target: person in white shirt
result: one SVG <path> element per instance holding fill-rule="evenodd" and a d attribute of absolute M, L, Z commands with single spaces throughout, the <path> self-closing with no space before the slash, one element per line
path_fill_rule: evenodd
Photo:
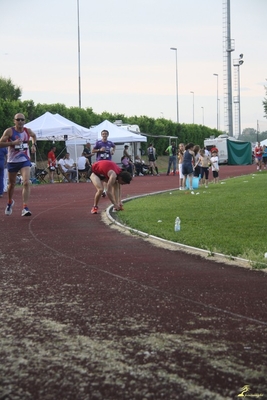
<path fill-rule="evenodd" d="M 89 160 L 85 155 L 87 154 L 83 152 L 81 156 L 78 159 L 77 163 L 79 178 L 80 179 L 83 174 L 85 176 L 87 180 L 89 180 L 90 168 L 90 164 Z"/>
<path fill-rule="evenodd" d="M 213 180 L 214 183 L 218 183 L 219 181 L 219 161 L 218 154 L 215 150 L 214 152 L 213 150 L 211 160 L 212 164 L 212 168 Z"/>
<path fill-rule="evenodd" d="M 63 171 L 69 175 L 71 180 L 74 181 L 76 180 L 77 176 L 76 166 L 73 159 L 70 158 L 70 154 L 68 153 L 67 152 L 64 158 L 59 160 L 59 164 L 61 165 Z"/>

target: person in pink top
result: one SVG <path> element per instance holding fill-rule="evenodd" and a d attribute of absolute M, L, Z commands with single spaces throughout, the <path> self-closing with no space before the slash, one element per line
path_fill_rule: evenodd
<path fill-rule="evenodd" d="M 260 142 L 258 142 L 256 147 L 254 148 L 254 152 L 257 165 L 257 170 L 261 171 L 262 165 L 262 159 L 263 149 L 261 145 L 260 146 Z"/>
<path fill-rule="evenodd" d="M 107 195 L 110 200 L 114 205 L 114 210 L 118 211 L 123 209 L 121 199 L 121 190 L 120 186 L 126 184 L 130 184 L 132 177 L 129 172 L 123 170 L 115 163 L 111 161 L 107 160 L 104 160 L 96 162 L 92 165 L 92 173 L 90 178 L 96 189 L 96 192 L 94 200 L 94 205 L 91 211 L 92 214 L 97 214 L 98 210 L 98 204 L 104 189 L 103 186 L 103 182 L 107 182 Z"/>

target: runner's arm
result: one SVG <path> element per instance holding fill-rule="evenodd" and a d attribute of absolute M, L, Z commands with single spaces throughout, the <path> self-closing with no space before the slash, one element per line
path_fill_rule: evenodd
<path fill-rule="evenodd" d="M 21 140 L 20 138 L 15 140 L 16 141 L 9 141 L 10 138 L 12 134 L 12 132 L 11 128 L 7 128 L 9 129 L 5 130 L 0 140 L 0 148 L 2 148 L 11 146 L 20 145 L 21 144 Z"/>

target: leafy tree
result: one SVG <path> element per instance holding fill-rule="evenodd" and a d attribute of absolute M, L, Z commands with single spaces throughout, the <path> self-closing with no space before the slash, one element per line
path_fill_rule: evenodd
<path fill-rule="evenodd" d="M 8 78 L 0 77 L 0 98 L 6 101 L 8 100 L 10 101 L 17 100 L 21 97 L 22 93 L 21 88 L 13 84 L 10 78 Z"/>

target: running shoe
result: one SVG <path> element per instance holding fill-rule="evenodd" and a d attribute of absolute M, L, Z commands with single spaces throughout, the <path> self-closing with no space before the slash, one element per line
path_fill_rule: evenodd
<path fill-rule="evenodd" d="M 5 215 L 11 215 L 12 213 L 12 209 L 15 203 L 13 199 L 11 204 L 7 204 L 5 211 Z"/>
<path fill-rule="evenodd" d="M 91 210 L 91 214 L 97 214 L 98 210 L 98 206 L 93 206 Z"/>
<path fill-rule="evenodd" d="M 104 198 L 106 197 L 106 192 L 104 191 L 101 196 Z"/>
<path fill-rule="evenodd" d="M 28 208 L 29 207 L 25 207 L 22 211 L 21 215 L 22 217 L 25 216 L 31 216 L 32 214 Z"/>

